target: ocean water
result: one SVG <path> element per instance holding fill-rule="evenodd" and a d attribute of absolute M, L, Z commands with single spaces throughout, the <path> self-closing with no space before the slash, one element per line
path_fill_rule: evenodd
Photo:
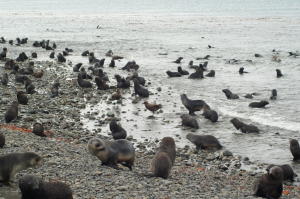
<path fill-rule="evenodd" d="M 236 153 L 256 161 L 279 164 L 291 164 L 300 174 L 300 165 L 292 163 L 292 157 L 289 151 L 289 138 L 300 139 L 300 58 L 288 57 L 288 51 L 300 51 L 300 0 L 196 0 L 141 0 L 137 1 L 109 0 L 87 1 L 71 0 L 58 1 L 40 0 L 0 0 L 0 35 L 10 39 L 18 37 L 28 37 L 31 41 L 45 39 L 56 41 L 61 48 L 68 47 L 73 48 L 78 53 L 70 58 L 73 63 L 87 61 L 79 56 L 80 52 L 88 49 L 95 52 L 96 56 L 103 57 L 107 50 L 111 49 L 129 60 L 136 60 L 141 66 L 141 75 L 151 80 L 152 86 L 148 87 L 154 91 L 156 87 L 163 85 L 166 89 L 158 96 L 151 96 L 149 100 L 164 104 L 164 112 L 158 116 L 171 121 L 169 125 L 164 125 L 158 120 L 149 120 L 144 117 L 134 115 L 130 115 L 134 122 L 128 122 L 122 121 L 122 125 L 128 129 L 133 136 L 143 138 L 154 138 L 169 135 L 180 135 L 184 138 L 187 131 L 177 127 L 180 123 L 179 114 L 186 112 L 181 107 L 179 95 L 185 92 L 191 99 L 203 99 L 220 114 L 220 121 L 214 125 L 200 118 L 200 128 L 198 133 L 212 134 L 218 137 L 226 148 Z M 177 65 L 171 62 L 180 56 L 184 57 L 182 67 L 192 72 L 187 66 L 190 60 L 194 60 L 197 65 L 196 57 L 201 57 L 210 54 L 208 69 L 216 70 L 216 77 L 199 80 L 191 80 L 184 77 L 172 79 L 166 77 L 165 70 L 177 70 Z M 229 121 L 233 117 L 238 117 L 247 123 L 254 123 L 263 131 L 258 135 L 246 135 L 237 133 Z M 267 109 L 249 109 L 248 104 L 253 101 L 268 100 L 274 87 L 278 92 L 278 99 L 270 102 Z M 227 100 L 221 90 L 227 88 L 240 95 L 240 100 Z M 128 105 L 122 108 L 128 112 L 143 108 L 142 104 L 133 105 L 127 100 Z M 278 50 L 281 63 L 272 62 L 273 49 Z M 242 98 L 245 93 L 260 93 L 252 100 Z M 226 64 L 226 60 L 235 58 L 241 60 L 241 64 Z M 237 71 L 242 65 L 250 73 L 240 76 Z M 275 71 L 278 67 L 284 74 L 283 78 L 277 79 Z M 180 139 L 177 144 L 181 146 L 189 143 L 184 139 Z M 29 44 L 20 50 L 33 50 Z M 142 130 L 138 132 L 134 126 L 137 122 Z M 263 58 L 255 58 L 254 53 L 262 54 Z M 92 129 L 94 125 L 85 121 L 89 124 L 86 128 Z M 17 48 L 11 55 L 15 56 L 19 52 Z M 216 48 L 207 49 L 208 43 Z M 125 62 L 117 63 L 117 66 L 123 66 Z M 158 53 L 168 53 L 164 57 Z M 252 60 L 251 64 L 245 60 Z M 95 29 L 99 25 L 101 29 Z M 102 109 L 98 107 L 94 111 Z"/>

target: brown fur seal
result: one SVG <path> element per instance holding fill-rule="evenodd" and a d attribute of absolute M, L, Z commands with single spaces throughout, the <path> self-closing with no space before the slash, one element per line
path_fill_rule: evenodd
<path fill-rule="evenodd" d="M 195 68 L 196 70 L 194 73 L 190 74 L 188 78 L 191 79 L 200 79 L 204 78 L 203 73 L 204 70 L 201 68 Z"/>
<path fill-rule="evenodd" d="M 183 58 L 184 57 L 180 57 L 178 58 L 173 62 L 179 64 L 180 64 Z"/>
<path fill-rule="evenodd" d="M 194 112 L 199 111 L 200 111 L 205 107 L 209 108 L 209 106 L 204 102 L 206 101 L 200 100 L 190 100 L 187 96 L 186 94 L 181 94 L 181 101 L 184 106 L 188 109 L 190 115 L 194 115 Z"/>
<path fill-rule="evenodd" d="M 276 69 L 276 74 L 278 79 L 279 78 L 283 76 L 283 75 L 280 69 Z"/>
<path fill-rule="evenodd" d="M 290 150 L 294 158 L 294 161 L 299 160 L 300 160 L 300 148 L 299 143 L 298 141 L 294 139 L 290 139 Z"/>
<path fill-rule="evenodd" d="M 270 169 L 269 174 L 265 174 L 255 183 L 254 188 L 254 195 L 260 197 L 271 199 L 278 199 L 281 197 L 283 189 L 283 171 L 280 167 L 276 166 L 275 166 Z"/>
<path fill-rule="evenodd" d="M 153 172 L 153 176 L 157 177 L 168 178 L 168 177 L 170 174 L 171 169 L 174 164 L 176 156 L 176 148 L 174 139 L 170 137 L 164 137 L 161 141 L 160 145 L 151 163 L 151 171 Z"/>
<path fill-rule="evenodd" d="M 149 93 L 148 89 L 147 89 L 140 84 L 138 79 L 135 78 L 133 79 L 134 83 L 134 88 L 135 94 L 141 97 L 145 98 L 149 97 Z"/>
<path fill-rule="evenodd" d="M 18 103 L 17 101 L 13 101 L 11 105 L 8 109 L 5 114 L 5 119 L 6 123 L 10 123 L 13 120 L 17 118 L 18 114 Z"/>
<path fill-rule="evenodd" d="M 5 135 L 4 137 L 3 133 L 0 132 L 0 148 L 3 148 L 5 144 Z"/>
<path fill-rule="evenodd" d="M 119 125 L 115 119 L 113 119 L 110 123 L 109 125 L 112 135 L 115 140 L 120 139 L 125 139 L 127 135 L 127 133 L 125 129 L 121 127 L 123 126 Z"/>
<path fill-rule="evenodd" d="M 222 148 L 222 146 L 219 142 L 217 138 L 211 135 L 198 135 L 190 133 L 185 137 L 194 144 L 196 145 L 196 149 L 198 150 L 202 149 L 209 150 L 218 150 Z"/>
<path fill-rule="evenodd" d="M 227 98 L 228 99 L 239 99 L 239 96 L 238 95 L 233 93 L 228 89 L 224 89 L 221 91 L 223 91 Z"/>
<path fill-rule="evenodd" d="M 88 81 L 83 79 L 81 74 L 78 74 L 78 78 L 77 79 L 78 85 L 82 88 L 92 88 L 92 83 Z"/>
<path fill-rule="evenodd" d="M 72 192 L 72 191 L 68 185 L 62 182 L 55 181 L 53 182 L 44 182 L 41 178 L 31 175 L 24 175 L 19 181 L 19 187 L 21 191 L 22 197 L 22 199 L 73 199 Z"/>
<path fill-rule="evenodd" d="M 15 175 L 17 173 L 20 171 L 25 170 L 29 168 L 38 166 L 42 163 L 42 158 L 38 155 L 35 153 L 31 152 L 27 152 L 25 153 L 12 153 L 0 156 L 0 181 L 4 183 L 5 184 L 9 184 L 12 179 Z"/>
<path fill-rule="evenodd" d="M 242 122 L 236 118 L 231 119 L 230 121 L 234 126 L 237 130 L 241 130 L 241 132 L 246 133 L 259 133 L 259 129 L 255 126 L 250 124 L 251 125 L 246 124 Z"/>
<path fill-rule="evenodd" d="M 273 164 L 269 165 L 266 169 L 266 170 L 268 173 L 268 174 L 270 173 L 270 169 L 275 166 L 279 166 L 283 171 L 284 178 L 283 179 L 283 180 L 294 181 L 294 177 L 298 177 L 297 176 L 296 172 L 295 174 L 291 166 L 287 164 L 281 165 L 274 165 Z"/>
<path fill-rule="evenodd" d="M 183 75 L 189 75 L 189 72 L 185 70 L 184 71 L 180 65 L 177 69 L 180 74 Z"/>
<path fill-rule="evenodd" d="M 23 105 L 27 105 L 28 103 L 28 98 L 25 92 L 21 91 L 18 91 L 17 94 L 18 103 Z"/>
<path fill-rule="evenodd" d="M 170 77 L 181 77 L 182 76 L 181 73 L 177 72 L 173 72 L 168 70 L 167 72 L 166 70 L 166 74 Z"/>
<path fill-rule="evenodd" d="M 196 118 L 188 114 L 185 114 L 181 115 L 182 122 L 182 126 L 185 126 L 197 129 L 199 129 L 199 125 Z"/>
<path fill-rule="evenodd" d="M 42 124 L 40 123 L 35 123 L 34 122 L 33 127 L 32 133 L 38 136 L 45 137 L 47 136 L 44 134 L 44 128 Z"/>
<path fill-rule="evenodd" d="M 218 121 L 218 113 L 215 111 L 211 109 L 205 109 L 202 115 L 207 119 L 214 123 Z"/>
<path fill-rule="evenodd" d="M 134 163 L 135 157 L 135 150 L 132 144 L 132 143 L 127 140 L 123 139 L 116 140 L 111 142 L 96 138 L 92 138 L 88 143 L 88 149 L 91 154 L 98 157 L 101 161 L 102 165 L 106 165 L 116 169 L 118 169 L 117 164 L 119 163 L 127 167 L 131 170 Z"/>
<path fill-rule="evenodd" d="M 265 106 L 269 104 L 269 102 L 264 100 L 263 100 L 259 102 L 253 102 L 249 104 L 249 107 L 254 108 L 265 108 Z"/>

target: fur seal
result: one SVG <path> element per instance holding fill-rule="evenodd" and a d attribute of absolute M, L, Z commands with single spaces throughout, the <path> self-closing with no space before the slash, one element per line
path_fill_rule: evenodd
<path fill-rule="evenodd" d="M 117 81 L 117 88 L 121 88 L 125 89 L 130 88 L 130 82 L 129 80 L 125 80 L 124 78 L 117 74 L 116 73 L 115 78 Z"/>
<path fill-rule="evenodd" d="M 189 75 L 189 72 L 185 70 L 183 70 L 181 66 L 178 66 L 177 71 L 178 69 L 178 72 L 182 75 Z"/>
<path fill-rule="evenodd" d="M 153 113 L 154 115 L 154 112 L 162 108 L 162 105 L 161 104 L 149 103 L 148 101 L 144 101 L 144 104 L 146 108 L 147 109 Z"/>
<path fill-rule="evenodd" d="M 202 115 L 207 119 L 214 123 L 218 121 L 218 114 L 215 110 L 209 109 L 204 109 L 203 113 Z"/>
<path fill-rule="evenodd" d="M 23 62 L 28 59 L 28 57 L 25 52 L 21 52 L 23 53 L 20 53 L 16 60 L 18 62 Z"/>
<path fill-rule="evenodd" d="M 222 90 L 225 95 L 227 98 L 228 99 L 239 99 L 239 96 L 238 95 L 233 93 L 228 89 L 224 89 Z"/>
<path fill-rule="evenodd" d="M 257 58 L 263 57 L 263 56 L 257 53 L 253 55 Z"/>
<path fill-rule="evenodd" d="M 25 85 L 26 92 L 27 94 L 31 94 L 35 93 L 35 87 L 32 83 L 32 81 L 28 78 L 24 81 Z"/>
<path fill-rule="evenodd" d="M 2 85 L 7 86 L 8 82 L 8 74 L 6 73 L 4 73 L 1 78 L 1 81 Z"/>
<path fill-rule="evenodd" d="M 37 58 L 37 53 L 35 52 L 33 52 L 31 56 L 33 58 Z"/>
<path fill-rule="evenodd" d="M 182 122 L 182 126 L 185 126 L 197 129 L 199 129 L 199 125 L 196 118 L 188 114 L 185 114 L 181 115 Z"/>
<path fill-rule="evenodd" d="M 105 90 L 109 89 L 109 85 L 107 85 L 105 81 L 101 78 L 100 77 L 96 77 L 95 80 L 96 86 L 97 84 L 97 89 L 100 90 Z"/>
<path fill-rule="evenodd" d="M 110 57 L 114 56 L 113 55 L 113 51 L 112 50 L 108 50 L 105 54 L 105 56 Z"/>
<path fill-rule="evenodd" d="M 254 108 L 265 108 L 265 106 L 269 104 L 269 102 L 264 100 L 263 100 L 259 102 L 253 102 L 249 104 L 249 107 Z"/>
<path fill-rule="evenodd" d="M 183 58 L 184 57 L 180 57 L 178 58 L 173 62 L 179 64 L 180 64 Z"/>
<path fill-rule="evenodd" d="M 212 70 L 210 72 L 205 75 L 205 76 L 210 77 L 215 77 L 215 72 L 216 71 Z"/>
<path fill-rule="evenodd" d="M 41 68 L 41 70 L 36 71 L 31 75 L 34 76 L 36 78 L 42 78 L 44 74 L 44 72 Z"/>
<path fill-rule="evenodd" d="M 91 53 L 87 50 L 83 52 L 82 52 L 81 56 L 87 56 Z"/>
<path fill-rule="evenodd" d="M 231 119 L 230 121 L 237 130 L 241 130 L 242 133 L 259 133 L 260 130 L 255 126 L 250 124 L 251 125 L 246 124 L 242 122 L 236 118 Z"/>
<path fill-rule="evenodd" d="M 196 145 L 196 149 L 198 150 L 202 149 L 207 150 L 218 150 L 222 148 L 222 146 L 216 137 L 215 137 L 211 135 L 198 135 L 190 133 L 185 137 L 194 144 Z"/>
<path fill-rule="evenodd" d="M 55 52 L 51 52 L 49 56 L 52 60 L 53 59 L 55 58 Z"/>
<path fill-rule="evenodd" d="M 115 68 L 113 67 L 117 66 L 115 65 L 115 61 L 116 60 L 112 59 L 109 65 L 109 67 Z"/>
<path fill-rule="evenodd" d="M 260 197 L 271 199 L 278 199 L 281 197 L 283 189 L 283 171 L 280 167 L 276 166 L 275 166 L 271 168 L 268 174 L 263 174 L 265 175 L 261 176 L 259 180 L 255 183 L 254 188 L 254 195 Z"/>
<path fill-rule="evenodd" d="M 82 88 L 92 88 L 92 83 L 88 81 L 83 79 L 81 74 L 78 74 L 78 78 L 77 79 L 78 85 Z"/>
<path fill-rule="evenodd" d="M 295 174 L 291 166 L 287 164 L 281 165 L 276 165 L 273 164 L 269 165 L 266 169 L 267 173 L 270 174 L 270 169 L 275 166 L 279 166 L 283 171 L 283 176 L 284 176 L 283 180 L 286 181 L 294 181 L 294 177 L 298 177 L 297 176 L 296 172 Z"/>
<path fill-rule="evenodd" d="M 114 139 L 115 140 L 122 139 L 126 139 L 127 135 L 127 133 L 125 129 L 121 127 L 123 126 L 119 125 L 115 119 L 113 119 L 110 123 L 109 125 L 110 129 L 111 132 Z"/>
<path fill-rule="evenodd" d="M 115 92 L 111 95 L 110 100 L 118 100 L 122 99 L 122 94 L 120 89 L 117 89 L 116 92 Z"/>
<path fill-rule="evenodd" d="M 276 69 L 276 74 L 278 79 L 279 78 L 283 76 L 283 75 L 280 69 Z"/>
<path fill-rule="evenodd" d="M 57 55 L 57 59 L 59 63 L 65 63 L 66 62 L 66 58 L 60 53 Z"/>
<path fill-rule="evenodd" d="M 17 94 L 18 103 L 23 105 L 27 105 L 28 103 L 28 98 L 25 93 L 25 92 L 22 91 L 18 91 Z"/>
<path fill-rule="evenodd" d="M 290 150 L 293 156 L 293 160 L 295 161 L 300 160 L 300 148 L 299 143 L 298 141 L 294 139 L 290 139 Z"/>
<path fill-rule="evenodd" d="M 119 163 L 127 167 L 131 170 L 134 163 L 135 157 L 135 150 L 132 144 L 132 143 L 127 140 L 123 139 L 120 139 L 110 142 L 100 139 L 96 138 L 92 138 L 88 143 L 88 149 L 91 154 L 98 157 L 101 161 L 103 166 L 104 165 L 105 165 L 118 169 L 117 164 Z"/>
<path fill-rule="evenodd" d="M 2 52 L 0 54 L 0 60 L 4 61 L 6 58 L 7 52 L 7 48 L 3 48 Z"/>
<path fill-rule="evenodd" d="M 59 82 L 55 82 L 52 86 L 51 88 L 51 92 L 50 97 L 53 98 L 58 96 L 59 92 L 60 83 Z"/>
<path fill-rule="evenodd" d="M 40 123 L 35 123 L 34 122 L 33 127 L 32 133 L 38 136 L 42 137 L 46 137 L 46 135 L 44 133 L 44 128 L 42 124 Z"/>
<path fill-rule="evenodd" d="M 130 76 L 127 78 L 132 80 L 136 79 L 139 84 L 145 86 L 146 81 L 144 77 L 139 76 L 137 72 L 134 72 L 132 76 L 130 78 Z"/>
<path fill-rule="evenodd" d="M 200 79 L 204 78 L 203 73 L 203 69 L 199 68 L 196 68 L 196 72 L 195 72 L 189 75 L 191 76 L 187 77 L 190 79 Z"/>
<path fill-rule="evenodd" d="M 194 112 L 199 111 L 200 111 L 205 107 L 209 108 L 209 107 L 206 103 L 205 101 L 201 100 L 190 100 L 187 96 L 186 94 L 181 94 L 181 101 L 184 106 L 188 109 L 190 115 L 194 115 Z"/>
<path fill-rule="evenodd" d="M 139 84 L 139 81 L 137 79 L 133 79 L 134 84 L 134 88 L 135 94 L 139 95 L 138 96 L 146 98 L 149 97 L 149 92 L 146 88 Z"/>
<path fill-rule="evenodd" d="M 2 182 L 5 184 L 9 184 L 17 173 L 20 171 L 25 170 L 29 168 L 38 166 L 42 163 L 42 158 L 38 155 L 36 153 L 30 152 L 27 152 L 23 153 L 11 153 L 4 155 L 0 156 L 0 182 Z"/>
<path fill-rule="evenodd" d="M 176 148 L 174 139 L 170 137 L 164 137 L 161 141 L 156 153 L 151 163 L 151 171 L 153 172 L 153 176 L 157 177 L 168 178 L 170 174 L 171 169 L 174 164 L 176 156 Z"/>
<path fill-rule="evenodd" d="M 5 135 L 4 137 L 3 133 L 0 132 L 0 148 L 3 148 L 5 144 Z"/>
<path fill-rule="evenodd" d="M 13 101 L 11 105 L 7 110 L 5 114 L 5 119 L 6 123 L 10 123 L 13 120 L 17 118 L 18 114 L 18 103 L 17 101 Z"/>
<path fill-rule="evenodd" d="M 240 76 L 241 75 L 245 73 L 249 73 L 245 71 L 244 72 L 244 67 L 240 67 L 239 72 Z"/>
<path fill-rule="evenodd" d="M 62 182 L 57 181 L 49 182 L 45 182 L 40 178 L 36 176 L 30 175 L 26 175 L 19 179 L 19 187 L 21 191 L 22 197 L 22 199 L 73 199 L 72 192 L 72 191 L 68 185 Z"/>
<path fill-rule="evenodd" d="M 277 98 L 277 90 L 276 89 L 272 89 L 272 94 L 270 98 L 270 100 L 276 100 Z"/>
<path fill-rule="evenodd" d="M 139 69 L 139 65 L 135 63 L 137 62 L 134 61 L 129 61 L 125 66 L 120 69 L 124 70 L 128 70 L 127 71 L 133 70 L 137 71 Z"/>
<path fill-rule="evenodd" d="M 253 94 L 249 94 L 249 93 L 244 96 L 244 97 L 248 99 L 253 99 Z"/>
<path fill-rule="evenodd" d="M 73 68 L 73 72 L 79 72 L 79 70 L 82 65 L 82 63 L 80 63 L 76 64 Z"/>
<path fill-rule="evenodd" d="M 181 77 L 181 73 L 178 72 L 166 71 L 166 74 L 170 77 Z"/>

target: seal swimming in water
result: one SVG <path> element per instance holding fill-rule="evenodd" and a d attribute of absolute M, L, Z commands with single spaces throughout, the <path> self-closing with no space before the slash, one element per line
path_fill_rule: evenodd
<path fill-rule="evenodd" d="M 26 175 L 19 179 L 19 187 L 21 191 L 22 197 L 22 199 L 73 199 L 72 192 L 72 191 L 68 185 L 62 182 L 57 181 L 49 182 L 44 182 L 41 178 L 31 175 Z"/>
<path fill-rule="evenodd" d="M 118 169 L 117 164 L 119 163 L 127 167 L 131 170 L 134 163 L 135 157 L 135 150 L 132 144 L 132 143 L 127 140 L 123 139 L 120 139 L 110 142 L 100 139 L 96 138 L 92 138 L 88 143 L 88 149 L 91 154 L 97 157 L 101 160 L 103 166 L 104 165 L 109 166 L 113 168 Z"/>
<path fill-rule="evenodd" d="M 269 104 L 269 102 L 264 100 L 263 100 L 259 102 L 253 102 L 249 104 L 249 107 L 254 108 L 265 108 L 265 106 Z"/>
<path fill-rule="evenodd" d="M 183 70 L 181 66 L 178 66 L 177 71 L 178 69 L 178 72 L 182 75 L 189 75 L 189 72 L 185 70 Z"/>
<path fill-rule="evenodd" d="M 190 133 L 188 134 L 187 134 L 186 138 L 194 144 L 196 145 L 196 149 L 198 150 L 202 149 L 207 150 L 218 150 L 222 148 L 222 146 L 216 137 L 215 137 L 211 135 L 198 135 Z"/>
<path fill-rule="evenodd" d="M 283 76 L 283 75 L 280 69 L 276 69 L 276 74 L 278 79 L 279 78 Z"/>
<path fill-rule="evenodd" d="M 110 123 L 109 125 L 110 129 L 111 132 L 114 140 L 123 139 L 125 139 L 127 137 L 127 133 L 125 129 L 121 127 L 123 126 L 119 125 L 115 119 L 113 119 Z"/>
<path fill-rule="evenodd" d="M 166 71 L 167 75 L 170 77 L 181 77 L 182 76 L 181 73 L 177 72 Z"/>
<path fill-rule="evenodd" d="M 11 105 L 7 110 L 5 114 L 5 119 L 6 123 L 10 123 L 13 120 L 17 118 L 18 114 L 18 103 L 17 101 L 13 101 Z"/>
<path fill-rule="evenodd" d="M 228 89 L 224 89 L 222 90 L 225 95 L 227 98 L 228 99 L 239 99 L 239 96 L 238 95 L 233 93 Z"/>
<path fill-rule="evenodd" d="M 24 153 L 11 153 L 4 155 L 0 156 L 0 182 L 2 182 L 5 184 L 10 184 L 10 183 L 16 174 L 20 171 L 25 170 L 29 168 L 38 166 L 42 163 L 42 158 L 38 155 L 36 153 L 30 152 L 26 152 Z"/>
<path fill-rule="evenodd" d="M 140 95 L 138 96 L 146 98 L 149 97 L 149 92 L 146 88 L 139 84 L 138 80 L 137 79 L 133 79 L 134 84 L 134 88 L 135 94 Z"/>
<path fill-rule="evenodd" d="M 181 94 L 181 101 L 184 106 L 188 109 L 190 115 L 194 115 L 194 112 L 199 111 L 201 111 L 204 107 L 208 107 L 209 109 L 209 106 L 204 102 L 206 101 L 200 100 L 190 100 L 187 96 L 186 94 Z"/>
<path fill-rule="evenodd" d="M 276 89 L 272 89 L 272 94 L 270 98 L 270 100 L 276 100 L 277 98 L 277 90 Z"/>
<path fill-rule="evenodd" d="M 242 122 L 236 118 L 231 119 L 230 121 L 237 130 L 241 130 L 242 133 L 259 133 L 260 130 L 255 126 L 250 124 L 251 125 L 246 124 Z"/>
<path fill-rule="evenodd" d="M 174 165 L 176 154 L 176 147 L 174 139 L 170 137 L 164 137 L 161 141 L 156 153 L 151 162 L 151 167 L 150 169 L 155 177 L 157 177 L 168 178 L 170 174 L 172 166 Z"/>
<path fill-rule="evenodd" d="M 275 166 L 279 166 L 283 171 L 283 176 L 284 176 L 283 180 L 286 181 L 294 181 L 294 177 L 298 177 L 297 176 L 296 172 L 295 174 L 291 166 L 287 164 L 281 165 L 276 165 L 273 164 L 269 165 L 266 169 L 266 170 L 268 174 L 270 173 L 270 169 Z"/>
<path fill-rule="evenodd" d="M 290 150 L 293 156 L 293 160 L 296 161 L 300 160 L 300 148 L 299 143 L 298 141 L 294 139 L 290 139 Z"/>
<path fill-rule="evenodd" d="M 260 197 L 271 199 L 278 199 L 281 197 L 283 189 L 283 171 L 280 167 L 276 166 L 275 166 L 271 168 L 268 174 L 265 174 L 255 183 L 254 188 L 254 195 Z"/>
<path fill-rule="evenodd" d="M 0 132 L 0 148 L 3 148 L 5 144 L 5 135 L 4 137 L 3 133 Z"/>
<path fill-rule="evenodd" d="M 199 129 L 199 125 L 196 118 L 188 114 L 184 114 L 180 116 L 182 120 L 182 126 L 185 126 L 197 129 Z"/>

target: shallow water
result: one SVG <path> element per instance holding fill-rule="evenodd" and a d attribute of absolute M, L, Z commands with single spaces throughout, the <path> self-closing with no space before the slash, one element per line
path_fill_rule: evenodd
<path fill-rule="evenodd" d="M 61 49 L 68 47 L 75 49 L 74 56 L 68 58 L 74 63 L 87 61 L 78 55 L 84 50 L 88 49 L 95 52 L 96 56 L 103 57 L 107 50 L 111 49 L 118 54 L 125 56 L 127 60 L 135 59 L 141 66 L 140 74 L 153 83 L 148 88 L 155 93 L 157 87 L 161 86 L 163 91 L 149 97 L 149 102 L 155 101 L 163 105 L 163 113 L 155 115 L 156 119 L 146 119 L 152 113 L 144 112 L 143 103 L 132 104 L 128 94 L 117 112 L 121 113 L 123 127 L 136 138 L 160 138 L 168 135 L 177 136 L 177 145 L 182 146 L 188 144 L 185 136 L 190 130 L 180 128 L 180 114 L 187 111 L 182 107 L 179 95 L 185 92 L 191 99 L 203 99 L 220 114 L 220 121 L 214 125 L 199 116 L 200 128 L 197 132 L 203 134 L 212 134 L 219 138 L 224 146 L 235 153 L 248 157 L 252 160 L 269 163 L 282 164 L 290 163 L 300 174 L 300 164 L 293 164 L 288 141 L 289 137 L 300 140 L 300 58 L 288 57 L 288 51 L 300 51 L 300 2 L 296 0 L 282 1 L 277 0 L 231 1 L 198 1 L 194 0 L 184 1 L 126 1 L 84 1 L 49 1 L 11 1 L 0 1 L 0 35 L 10 39 L 18 37 L 29 37 L 30 41 L 48 39 L 56 41 Z M 186 77 L 176 78 L 166 78 L 165 70 L 176 70 L 177 65 L 170 62 L 180 56 L 184 57 L 182 67 L 192 72 L 186 65 L 192 59 L 198 64 L 194 59 L 208 54 L 212 56 L 207 67 L 216 71 L 216 77 L 199 80 L 191 80 Z M 261 129 L 260 135 L 245 135 L 237 132 L 229 121 L 233 117 L 238 117 L 247 123 L 253 123 Z M 269 98 L 273 88 L 278 90 L 278 100 L 270 102 L 267 109 L 249 109 L 248 103 Z M 221 90 L 227 88 L 240 95 L 239 100 L 227 100 Z M 281 63 L 271 61 L 273 48 L 279 50 Z M 23 48 L 18 48 L 9 55 L 15 56 L 20 51 L 34 51 L 28 44 Z M 226 64 L 225 60 L 233 58 L 243 60 L 239 65 Z M 91 111 L 99 111 L 99 117 L 108 110 L 100 104 Z M 252 101 L 241 96 L 254 92 L 260 93 Z M 237 71 L 242 65 L 250 73 L 240 76 Z M 276 78 L 275 68 L 283 70 L 284 78 Z M 95 127 L 94 121 L 86 121 L 90 130 Z M 261 53 L 264 58 L 255 58 L 254 53 Z M 101 127 L 104 134 L 108 133 L 108 127 Z M 216 47 L 211 49 L 206 48 L 208 44 Z M 124 65 L 124 61 L 116 64 L 119 67 Z M 39 55 L 45 52 L 34 49 Z M 109 72 L 116 73 L 111 69 L 105 69 Z M 169 53 L 164 56 L 157 53 Z M 245 61 L 251 59 L 253 63 Z M 137 115 L 138 110 L 143 110 Z M 95 28 L 100 25 L 100 29 Z"/>

